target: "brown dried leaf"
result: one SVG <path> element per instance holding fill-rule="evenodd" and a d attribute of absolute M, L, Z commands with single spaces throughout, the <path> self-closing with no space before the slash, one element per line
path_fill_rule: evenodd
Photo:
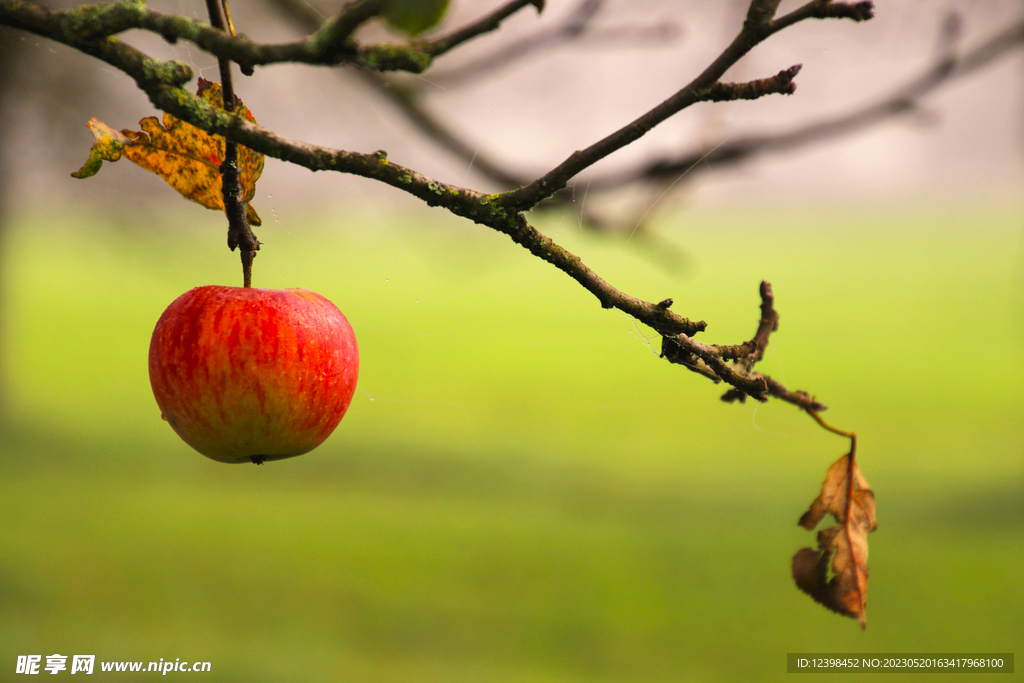
<path fill-rule="evenodd" d="M 852 452 L 833 463 L 828 470 L 819 495 L 800 519 L 798 524 L 809 530 L 813 530 L 828 512 L 840 524 L 818 531 L 818 549 L 803 548 L 794 555 L 792 562 L 792 574 L 799 588 L 810 595 L 816 601 L 835 612 L 855 618 L 864 626 L 868 573 L 868 534 L 877 528 L 874 497 L 865 478 L 861 475 Z"/>
<path fill-rule="evenodd" d="M 158 174 L 183 196 L 210 209 L 223 210 L 222 181 L 219 167 L 225 156 L 225 139 L 221 136 L 211 135 L 165 112 L 161 121 L 155 117 L 144 118 L 139 123 L 141 131 L 122 130 L 119 134 L 93 118 L 88 124 L 96 139 L 88 161 L 73 177 L 88 177 L 98 172 L 103 160 L 115 161 L 123 156 L 145 169 Z M 242 195 L 250 225 L 261 225 L 259 217 L 249 204 L 255 193 L 255 184 L 262 172 L 264 156 L 239 144 L 238 163 Z M 200 78 L 197 94 L 215 107 L 223 109 L 223 97 L 220 85 Z M 251 121 L 256 121 L 247 108 L 236 98 L 236 112 Z"/>

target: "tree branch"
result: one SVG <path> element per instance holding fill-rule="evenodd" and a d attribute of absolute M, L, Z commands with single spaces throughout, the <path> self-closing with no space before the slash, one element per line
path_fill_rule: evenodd
<path fill-rule="evenodd" d="M 763 280 L 760 286 L 761 306 L 761 316 L 756 333 L 750 341 L 734 346 L 707 345 L 697 341 L 685 334 L 663 335 L 661 356 L 673 363 L 682 365 L 717 382 L 724 381 L 733 387 L 721 397 L 725 402 L 744 401 L 748 395 L 761 402 L 767 401 L 770 395 L 810 411 L 823 411 L 828 408 L 803 391 L 791 391 L 769 376 L 753 372 L 753 367 L 763 356 L 771 333 L 777 330 L 779 317 L 774 308 L 774 296 L 769 282 Z"/>
<path fill-rule="evenodd" d="M 915 111 L 921 99 L 947 83 L 975 72 L 1016 48 L 1024 47 L 1024 20 L 990 37 L 977 47 L 959 56 L 952 53 L 944 54 L 923 72 L 878 101 L 863 106 L 847 114 L 799 126 L 783 133 L 750 135 L 732 139 L 711 151 L 695 150 L 675 158 L 648 162 L 644 167 L 610 176 L 588 179 L 592 191 L 603 191 L 627 185 L 637 181 L 658 181 L 678 178 L 680 174 L 687 171 L 691 174 L 742 162 L 761 154 L 792 149 L 823 140 L 850 134 L 891 117 Z"/>
<path fill-rule="evenodd" d="M 496 184 L 502 191 L 530 183 L 529 178 L 494 159 L 477 145 L 467 141 L 430 110 L 423 102 L 416 81 L 410 84 L 388 81 L 388 87 L 382 87 L 384 80 L 382 75 L 373 71 L 357 71 L 358 75 L 372 85 L 375 91 L 387 97 L 410 122 L 439 146 L 471 166 L 474 172 Z M 431 83 L 455 86 L 491 71 L 499 65 L 518 59 L 541 47 L 578 38 L 585 33 L 604 0 L 582 0 L 574 12 L 559 25 L 507 46 L 491 55 L 474 61 L 461 69 L 457 68 L 432 74 Z M 288 0 L 273 0 L 285 14 L 308 30 L 314 30 L 319 24 L 317 13 L 306 3 L 301 4 Z M 665 27 L 656 27 L 657 35 L 665 35 Z"/>
<path fill-rule="evenodd" d="M 380 0 L 357 0 L 345 6 L 341 12 L 331 19 L 325 22 L 321 28 L 310 35 L 310 42 L 322 42 L 327 53 L 332 54 L 341 54 L 344 50 L 354 32 L 363 24 L 379 14 L 381 10 Z"/>
<path fill-rule="evenodd" d="M 777 32 L 806 19 L 847 19 L 858 22 L 870 20 L 874 15 L 874 4 L 869 1 L 852 3 L 846 2 L 832 2 L 828 0 L 814 0 L 789 13 L 771 22 L 773 32 Z"/>
<path fill-rule="evenodd" d="M 141 0 L 126 0 L 108 5 L 87 5 L 67 10 L 51 10 L 28 0 L 6 0 L 0 3 L 0 23 L 24 29 L 43 13 L 58 18 L 61 25 L 60 33 L 72 44 L 99 40 L 130 29 L 141 29 L 157 33 L 170 43 L 184 38 L 218 58 L 237 62 L 249 70 L 254 66 L 285 62 L 330 65 L 357 63 L 365 68 L 381 71 L 402 70 L 419 73 L 430 66 L 432 59 L 479 35 L 497 28 L 503 19 L 527 5 L 543 6 L 542 0 L 513 0 L 481 19 L 438 39 L 392 44 L 357 45 L 350 40 L 356 28 L 380 13 L 380 0 L 358 0 L 348 5 L 337 15 L 308 36 L 298 41 L 278 44 L 258 44 L 241 35 L 232 36 L 204 22 L 148 9 Z"/>
<path fill-rule="evenodd" d="M 182 63 L 157 61 L 112 37 L 69 20 L 90 11 L 106 14 L 107 27 L 125 13 L 151 17 L 143 6 L 127 1 L 112 7 L 54 12 L 30 2 L 0 2 L 0 21 L 59 41 L 96 57 L 129 74 L 157 107 L 203 130 L 272 157 L 315 170 L 332 170 L 375 179 L 410 193 L 431 206 L 441 205 L 453 213 L 500 231 L 538 257 L 556 266 L 593 294 L 605 308 L 617 308 L 662 334 L 664 356 L 716 381 L 724 381 L 734 387 L 722 399 L 740 400 L 749 395 L 762 402 L 772 395 L 814 412 L 826 408 L 804 392 L 791 392 L 774 379 L 753 371 L 778 323 L 771 287 L 766 282 L 761 285 L 761 318 L 753 339 L 730 347 L 705 344 L 692 338 L 707 327 L 703 321 L 694 322 L 671 311 L 672 300 L 650 303 L 617 290 L 569 252 L 529 224 L 522 212 L 558 189 L 579 170 L 643 135 L 647 130 L 693 102 L 756 98 L 770 93 L 792 93 L 792 80 L 800 67 L 793 67 L 770 78 L 739 84 L 718 82 L 722 74 L 749 50 L 787 22 L 819 16 L 847 16 L 846 10 L 825 12 L 823 0 L 814 0 L 776 22 L 771 19 L 777 3 L 773 0 L 754 0 L 742 31 L 726 50 L 694 81 L 636 121 L 583 151 L 579 152 L 535 183 L 501 195 L 488 195 L 435 180 L 388 160 L 385 151 L 369 154 L 329 149 L 291 140 L 213 106 L 180 88 L 194 74 Z M 363 0 L 313 34 L 344 41 L 351 31 L 339 28 L 342 18 L 359 8 L 366 13 L 375 0 Z M 529 2 L 511 2 L 487 19 L 496 22 Z M 204 35 L 209 42 L 238 47 L 214 27 L 215 36 Z M 225 68 L 226 102 L 233 102 L 228 74 Z M 480 21 L 473 30 L 482 30 L 489 23 Z"/>
<path fill-rule="evenodd" d="M 778 329 L 779 316 L 774 307 L 774 296 L 769 282 L 763 280 L 760 286 L 761 306 L 761 316 L 757 330 L 752 339 L 739 345 L 715 347 L 715 350 L 720 357 L 727 360 L 737 360 L 743 362 L 748 371 L 762 359 L 771 333 Z"/>
<path fill-rule="evenodd" d="M 753 0 L 748 18 L 739 34 L 711 65 L 685 87 L 635 120 L 582 151 L 576 151 L 563 162 L 533 183 L 503 194 L 499 200 L 510 209 L 520 211 L 527 210 L 566 186 L 570 179 L 591 165 L 639 139 L 654 127 L 679 112 L 697 102 L 710 100 L 718 82 L 724 73 L 755 46 L 783 28 L 803 19 L 817 17 L 828 0 L 814 0 L 775 22 L 765 18 L 765 11 L 755 11 L 755 7 L 766 4 L 758 0 Z M 751 18 L 762 17 L 758 22 Z"/>

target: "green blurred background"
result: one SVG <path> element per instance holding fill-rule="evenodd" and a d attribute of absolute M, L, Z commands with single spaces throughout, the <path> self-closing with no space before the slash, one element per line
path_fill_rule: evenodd
<path fill-rule="evenodd" d="M 788 559 L 814 537 L 795 524 L 846 444 L 785 403 L 727 405 L 718 400 L 723 388 L 657 358 L 657 339 L 500 235 L 434 211 L 270 217 L 259 235 L 266 245 L 255 265 L 257 287 L 307 287 L 332 299 L 353 322 L 363 363 L 357 396 L 336 434 L 311 454 L 259 467 L 219 465 L 188 449 L 160 419 L 145 372 L 149 335 L 164 306 L 193 285 L 238 283 L 238 261 L 225 251 L 220 217 L 183 204 L 130 230 L 101 213 L 22 211 L 10 222 L 2 254 L 4 416 L 0 444 L 0 679 L 9 679 L 18 654 L 95 654 L 98 660 L 210 660 L 210 681 L 759 681 L 785 678 L 786 652 L 1008 652 L 1019 648 L 1024 632 L 1024 228 L 1020 203 L 872 204 L 785 209 L 694 209 L 660 216 L 656 234 L 686 254 L 680 268 L 661 268 L 646 245 L 584 232 L 570 215 L 540 217 L 537 224 L 625 292 L 651 300 L 673 297 L 677 311 L 710 322 L 706 340 L 731 344 L 749 338 L 757 324 L 759 280 L 771 280 L 782 319 L 761 369 L 829 404 L 828 420 L 859 435 L 861 468 L 877 495 L 879 528 L 872 536 L 867 630 L 822 608 L 794 588 Z"/>

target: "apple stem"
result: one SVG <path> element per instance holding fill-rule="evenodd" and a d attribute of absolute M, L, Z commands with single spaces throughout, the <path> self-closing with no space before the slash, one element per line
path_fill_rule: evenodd
<path fill-rule="evenodd" d="M 241 249 L 241 257 L 243 273 L 243 287 L 247 288 L 251 288 L 252 265 L 252 261 L 255 256 L 255 250 Z"/>
<path fill-rule="evenodd" d="M 243 287 L 251 288 L 252 261 L 260 245 L 249 224 L 242 196 L 237 160 L 238 156 L 237 143 L 225 138 L 225 148 L 224 161 L 219 167 L 222 177 L 222 187 L 223 201 L 229 225 L 228 230 L 228 244 L 230 251 L 239 248 L 243 273 Z M 236 99 L 233 91 L 230 61 L 219 57 L 218 62 L 220 72 L 223 104 L 224 110 L 235 114 L 237 107 Z M 226 0 L 206 0 L 211 25 L 220 30 L 226 30 L 224 17 L 221 11 L 221 2 L 226 12 Z M 229 32 L 234 35 L 233 26 Z"/>

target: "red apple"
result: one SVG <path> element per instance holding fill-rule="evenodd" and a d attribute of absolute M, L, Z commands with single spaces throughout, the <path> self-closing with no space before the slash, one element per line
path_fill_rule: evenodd
<path fill-rule="evenodd" d="M 149 372 L 154 395 L 164 418 L 186 443 L 207 457 L 226 463 L 260 462 L 298 456 L 320 445 L 333 432 L 348 408 L 356 386 L 359 358 L 354 332 L 345 317 L 327 298 L 303 289 L 272 290 L 205 285 L 183 294 L 165 310 L 154 329 L 149 354 Z"/>

